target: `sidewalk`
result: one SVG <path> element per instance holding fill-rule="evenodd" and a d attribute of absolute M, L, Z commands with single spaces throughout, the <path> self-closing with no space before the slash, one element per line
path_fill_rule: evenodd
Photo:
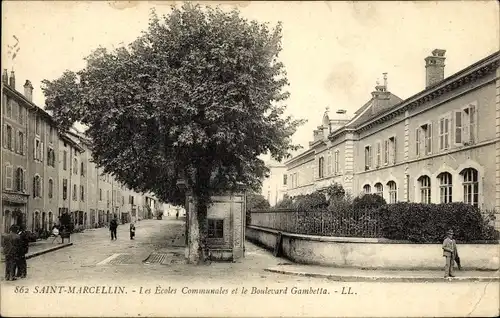
<path fill-rule="evenodd" d="M 351 282 L 358 281 L 409 282 L 432 282 L 455 281 L 459 282 L 468 281 L 496 282 L 500 281 L 500 275 L 499 271 L 464 271 L 455 270 L 454 274 L 457 277 L 446 279 L 443 276 L 443 271 L 421 270 L 423 271 L 415 270 L 368 270 L 352 268 L 340 268 L 320 266 L 292 264 L 290 263 L 266 268 L 265 271 L 270 272 L 291 275 L 311 277 L 325 278 L 337 281 Z"/>

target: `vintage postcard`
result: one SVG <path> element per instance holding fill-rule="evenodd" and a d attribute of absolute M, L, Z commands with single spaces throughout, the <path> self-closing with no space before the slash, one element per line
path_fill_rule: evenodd
<path fill-rule="evenodd" d="M 185 1 L 2 1 L 0 209 L 1 252 L 0 315 L 8 317 L 424 317 L 499 316 L 500 220 L 500 102 L 499 5 L 497 1 Z"/>

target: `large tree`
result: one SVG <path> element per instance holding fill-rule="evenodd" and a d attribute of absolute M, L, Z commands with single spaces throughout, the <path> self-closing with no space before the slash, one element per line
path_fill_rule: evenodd
<path fill-rule="evenodd" d="M 151 191 L 164 201 L 176 204 L 184 203 L 184 191 L 177 186 L 178 179 L 184 180 L 188 191 L 192 194 L 195 210 L 189 212 L 188 259 L 191 264 L 206 260 L 206 217 L 211 195 L 221 190 L 235 190 L 241 183 L 256 190 L 267 170 L 259 155 L 269 153 L 277 160 L 281 160 L 299 147 L 291 143 L 291 136 L 302 122 L 283 115 L 285 108 L 284 102 L 290 94 L 284 90 L 288 83 L 283 64 L 277 59 L 281 49 L 281 25 L 271 28 L 264 24 L 242 18 L 237 10 L 229 12 L 187 3 L 180 8 L 173 7 L 170 14 L 160 18 L 153 10 L 148 29 L 130 45 L 110 51 L 100 47 L 86 58 L 87 66 L 78 72 L 67 71 L 59 78 L 52 81 L 44 80 L 42 88 L 46 98 L 46 109 L 51 111 L 62 130 L 68 130 L 76 121 L 89 127 L 86 133 L 92 142 L 93 159 L 99 166 L 136 191 Z"/>

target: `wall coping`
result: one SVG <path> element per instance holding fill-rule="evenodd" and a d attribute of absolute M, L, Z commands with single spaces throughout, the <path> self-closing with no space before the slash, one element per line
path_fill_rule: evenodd
<path fill-rule="evenodd" d="M 326 236 L 310 235 L 291 233 L 274 229 L 252 225 L 247 225 L 248 228 L 262 231 L 275 234 L 281 233 L 283 237 L 284 236 L 293 237 L 299 239 L 314 241 L 328 242 L 351 243 L 358 243 L 381 244 L 401 244 L 424 245 L 441 245 L 441 243 L 423 243 L 413 242 L 402 240 L 393 240 L 385 238 L 372 238 L 350 237 L 334 237 Z M 458 241 L 457 240 L 457 244 L 471 244 L 486 244 L 491 245 L 500 244 L 500 241 L 476 241 L 465 243 Z"/>

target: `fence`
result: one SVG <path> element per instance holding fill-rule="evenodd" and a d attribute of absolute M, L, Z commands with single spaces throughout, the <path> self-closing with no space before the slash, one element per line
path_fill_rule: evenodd
<path fill-rule="evenodd" d="M 326 210 L 310 211 L 303 211 L 287 209 L 281 210 L 271 210 L 251 211 L 250 224 L 262 227 L 269 228 L 281 231 L 299 234 L 344 237 L 354 237 L 377 238 L 382 237 L 380 223 L 380 219 L 376 209 L 356 210 L 350 210 L 343 213 L 338 213 Z"/>

